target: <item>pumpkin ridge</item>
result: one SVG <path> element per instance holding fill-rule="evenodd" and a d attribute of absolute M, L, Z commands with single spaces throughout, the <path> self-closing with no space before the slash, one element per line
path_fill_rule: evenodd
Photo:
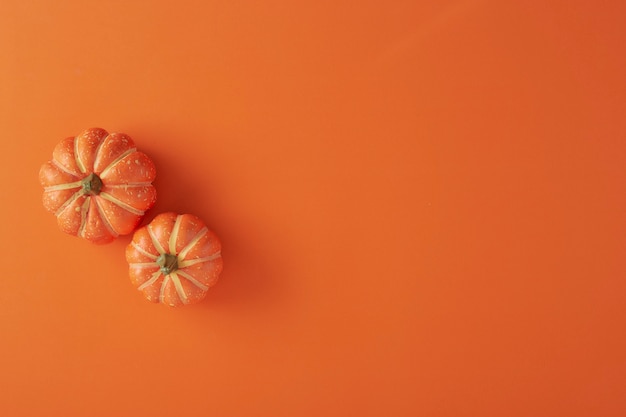
<path fill-rule="evenodd" d="M 106 136 L 101 140 L 96 149 L 94 152 L 94 156 L 93 169 L 95 170 L 96 163 L 98 162 L 99 155 L 105 141 L 109 138 L 110 134 L 107 132 Z"/>
<path fill-rule="evenodd" d="M 186 272 L 180 270 L 176 272 L 183 277 L 196 286 L 204 291 L 208 291 L 209 287 L 202 283 Z"/>
<path fill-rule="evenodd" d="M 129 262 L 129 265 L 132 266 L 140 268 L 155 267 L 156 267 L 155 263 L 153 262 Z"/>
<path fill-rule="evenodd" d="M 200 230 L 196 236 L 180 251 L 179 255 L 182 261 L 183 260 L 187 254 L 199 241 L 207 232 L 208 234 L 208 229 L 209 228 L 205 227 L 204 228 Z"/>
<path fill-rule="evenodd" d="M 145 212 L 137 209 L 126 203 L 114 197 L 110 194 L 104 192 L 99 194 L 99 196 L 108 201 L 134 214 L 140 216 L 144 216 Z"/>
<path fill-rule="evenodd" d="M 69 189 L 81 187 L 82 183 L 82 181 L 78 180 L 80 181 L 76 181 L 68 183 L 57 184 L 49 186 L 44 187 L 44 192 L 49 192 L 67 190 Z"/>
<path fill-rule="evenodd" d="M 55 213 L 55 216 L 58 217 L 61 215 L 66 208 L 83 195 L 84 195 L 84 190 L 80 189 L 69 198 L 59 207 Z"/>
<path fill-rule="evenodd" d="M 209 262 L 217 259 L 221 257 L 221 251 L 219 251 L 208 257 L 198 258 L 188 260 L 184 260 L 179 263 L 179 268 L 182 269 L 200 263 Z"/>
<path fill-rule="evenodd" d="M 73 143 L 74 149 L 74 157 L 76 165 L 82 174 L 86 173 L 86 169 L 82 163 L 81 162 L 79 156 L 78 145 L 78 141 L 76 136 L 75 135 Z"/>
<path fill-rule="evenodd" d="M 154 234 L 154 233 L 151 226 L 149 225 L 148 224 L 147 229 L 148 233 L 151 239 L 153 245 L 157 251 L 161 254 L 165 253 L 164 249 Z"/>
<path fill-rule="evenodd" d="M 91 201 L 91 198 L 86 198 L 85 201 L 81 207 L 80 213 L 81 215 L 81 223 L 77 233 L 77 236 L 83 237 L 84 239 L 84 232 L 86 227 L 87 221 L 87 214 L 89 210 Z"/>
<path fill-rule="evenodd" d="M 93 199 L 94 202 L 97 210 L 102 221 L 106 228 L 113 237 L 118 237 L 119 235 L 114 229 L 107 216 L 106 216 L 97 196 L 94 196 Z"/>
<path fill-rule="evenodd" d="M 176 243 L 178 239 L 182 217 L 183 216 L 179 215 L 176 218 L 168 243 L 169 245 L 169 253 L 173 255 L 177 255 L 176 248 Z"/>
<path fill-rule="evenodd" d="M 170 279 L 169 275 L 166 275 L 163 280 L 162 284 L 161 285 L 159 296 L 159 302 L 161 303 L 165 302 L 163 300 L 165 291 Z"/>
<path fill-rule="evenodd" d="M 156 272 L 152 274 L 151 278 L 147 280 L 142 284 L 138 287 L 138 290 L 142 291 L 146 288 L 156 283 L 160 277 L 161 273 L 160 271 L 156 271 Z"/>
<path fill-rule="evenodd" d="M 63 172 L 72 176 L 76 178 L 79 178 L 79 176 L 75 174 L 77 173 L 72 172 L 65 167 L 56 159 L 53 157 L 51 160 L 54 166 Z"/>
<path fill-rule="evenodd" d="M 189 302 L 187 295 L 178 276 L 176 272 L 172 272 L 169 276 L 170 276 L 176 290 L 177 294 L 179 298 L 183 303 L 184 304 L 188 304 Z"/>
<path fill-rule="evenodd" d="M 118 163 L 129 155 L 137 151 L 137 149 L 135 148 L 130 148 L 124 152 L 110 163 L 107 167 L 102 170 L 99 175 L 101 177 L 106 176 L 106 174 L 115 167 Z"/>
<path fill-rule="evenodd" d="M 157 259 L 157 256 L 148 252 L 140 246 L 135 242 L 133 242 L 135 241 L 131 242 L 132 247 L 138 252 L 145 256 L 155 260 Z"/>
<path fill-rule="evenodd" d="M 153 185 L 152 182 L 128 182 L 130 183 L 120 184 L 110 184 L 105 187 L 109 188 L 137 188 L 151 186 Z"/>

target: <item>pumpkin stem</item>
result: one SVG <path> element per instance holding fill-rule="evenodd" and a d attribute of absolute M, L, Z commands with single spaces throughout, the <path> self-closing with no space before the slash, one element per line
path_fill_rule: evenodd
<path fill-rule="evenodd" d="M 102 181 L 95 173 L 91 173 L 89 176 L 85 177 L 82 181 L 82 186 L 85 193 L 89 195 L 98 195 L 100 192 L 103 185 Z"/>
<path fill-rule="evenodd" d="M 157 258 L 156 262 L 160 267 L 161 272 L 165 275 L 167 275 L 177 270 L 178 268 L 178 259 L 176 255 L 169 254 L 167 253 L 163 253 Z"/>

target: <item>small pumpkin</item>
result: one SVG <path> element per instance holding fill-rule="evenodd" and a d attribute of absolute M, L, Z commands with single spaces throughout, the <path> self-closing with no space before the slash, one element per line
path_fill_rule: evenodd
<path fill-rule="evenodd" d="M 216 283 L 222 270 L 221 244 L 216 234 L 209 230 L 203 221 L 194 215 L 186 214 L 181 215 L 169 212 L 158 215 L 147 225 L 137 230 L 126 250 L 126 258 L 129 264 L 129 273 L 132 284 L 151 302 L 160 303 L 173 307 L 177 307 L 198 302 L 204 298 L 208 289 Z"/>
<path fill-rule="evenodd" d="M 92 243 L 108 243 L 120 235 L 130 234 L 136 227 L 146 211 L 152 207 L 156 201 L 156 191 L 152 184 L 156 175 L 155 166 L 149 157 L 136 149 L 134 142 L 128 135 L 121 133 L 110 133 L 100 128 L 92 128 L 84 131 L 77 136 L 64 139 L 54 149 L 53 158 L 42 166 L 39 173 L 39 181 L 44 188 L 43 204 L 46 209 L 55 214 L 59 227 L 63 232 L 84 238 Z"/>

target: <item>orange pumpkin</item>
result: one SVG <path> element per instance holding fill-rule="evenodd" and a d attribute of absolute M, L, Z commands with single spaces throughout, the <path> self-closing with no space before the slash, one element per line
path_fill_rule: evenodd
<path fill-rule="evenodd" d="M 189 214 L 164 213 L 155 217 L 148 225 L 137 230 L 132 241 L 126 250 L 126 258 L 129 264 L 129 272 L 131 281 L 144 295 L 149 301 L 162 303 L 172 307 L 176 307 L 198 302 L 204 298 L 208 289 L 216 283 L 222 270 L 221 245 L 217 236 L 197 217 Z"/>
<path fill-rule="evenodd" d="M 54 213 L 61 230 L 72 235 L 78 236 L 95 243 L 106 243 L 121 235 L 129 234 L 134 230 L 146 211 L 153 206 L 156 200 L 156 191 L 152 184 L 156 174 L 155 166 L 148 156 L 136 150 L 135 144 L 129 136 L 122 133 L 111 133 L 99 128 L 90 128 L 75 137 L 69 137 L 61 141 L 53 150 L 53 158 L 41 167 L 39 175 L 40 183 L 44 187 L 43 204 L 47 210 Z"/>

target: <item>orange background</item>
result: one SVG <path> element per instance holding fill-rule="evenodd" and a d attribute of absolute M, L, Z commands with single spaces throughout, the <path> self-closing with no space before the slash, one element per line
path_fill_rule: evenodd
<path fill-rule="evenodd" d="M 626 55 L 625 2 L 621 1 L 221 1 L 5 1 L 0 2 L 0 100 L 3 256 L 0 301 L 0 407 L 2 416 L 626 416 Z M 130 285 L 123 253 L 130 236 L 100 248 L 58 232 L 54 217 L 43 210 L 37 174 L 59 140 L 92 126 L 128 133 L 157 164 L 159 200 L 147 219 L 168 210 L 198 214 L 222 237 L 225 268 L 220 281 L 202 304 L 175 310 L 146 302 Z"/>

